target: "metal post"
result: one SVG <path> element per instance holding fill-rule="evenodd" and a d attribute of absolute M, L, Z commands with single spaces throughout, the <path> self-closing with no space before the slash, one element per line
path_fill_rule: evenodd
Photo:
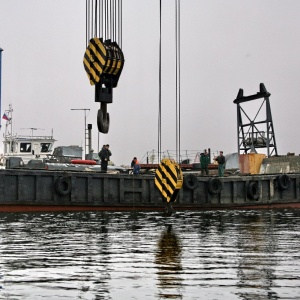
<path fill-rule="evenodd" d="M 88 154 L 90 154 L 92 150 L 92 124 L 88 124 L 87 128 L 88 130 Z M 89 159 L 91 159 L 90 157 Z"/>
<path fill-rule="evenodd" d="M 84 138 L 85 136 L 84 141 L 84 158 L 85 158 L 87 153 L 86 148 L 87 144 L 86 139 L 87 141 L 87 134 L 86 119 L 86 111 L 90 111 L 90 109 L 84 108 L 82 109 L 70 109 L 73 110 L 83 110 L 84 112 Z"/>

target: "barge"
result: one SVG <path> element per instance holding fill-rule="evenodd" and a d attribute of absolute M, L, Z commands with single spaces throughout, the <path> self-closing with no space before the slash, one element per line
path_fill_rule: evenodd
<path fill-rule="evenodd" d="M 243 90 L 239 90 L 238 97 L 233 102 L 237 104 L 238 114 L 238 153 L 234 156 L 238 159 L 236 172 L 227 170 L 224 177 L 216 177 L 216 165 L 210 165 L 210 176 L 201 176 L 198 168 L 187 170 L 182 173 L 175 170 L 173 175 L 180 173 L 180 188 L 175 188 L 176 196 L 169 202 L 168 197 L 164 197 L 159 189 L 159 184 L 164 189 L 165 195 L 171 191 L 168 185 L 171 180 L 172 175 L 168 178 L 162 175 L 158 179 L 159 183 L 155 182 L 156 175 L 149 172 L 137 175 L 132 175 L 127 172 L 115 174 L 101 172 L 98 164 L 98 169 L 80 164 L 80 168 L 71 167 L 56 156 L 54 162 L 43 163 L 41 168 L 37 168 L 36 164 L 19 166 L 15 168 L 10 168 L 12 162 L 18 158 L 10 157 L 6 164 L 6 168 L 0 170 L 0 212 L 49 211 L 134 210 L 162 210 L 170 214 L 170 203 L 172 210 L 235 209 L 282 207 L 295 207 L 300 208 L 300 156 L 290 155 L 278 156 L 269 101 L 270 94 L 266 90 L 263 84 L 260 84 L 260 92 L 250 96 L 243 96 Z M 243 124 L 241 103 L 261 98 L 265 99 L 267 116 L 261 121 L 256 119 Z M 268 155 L 256 153 L 256 148 L 266 148 Z M 258 127 L 266 123 L 265 131 Z M 73 154 L 67 159 L 75 159 Z M 190 165 L 184 167 L 189 169 Z"/>
<path fill-rule="evenodd" d="M 155 186 L 154 175 L 147 175 L 114 174 L 94 172 L 79 172 L 18 169 L 3 169 L 0 173 L 0 212 L 46 211 L 111 210 L 164 210 L 166 203 Z M 286 173 L 246 175 L 232 175 L 225 177 L 212 177 L 200 176 L 194 173 L 186 173 L 184 177 L 183 186 L 180 190 L 175 203 L 173 203 L 174 210 L 232 209 L 237 208 L 280 207 L 300 207 L 300 173 Z M 293 172 L 294 170 L 292 164 L 287 162 L 290 157 L 281 158 L 281 162 L 277 162 L 277 167 L 282 169 L 283 164 Z M 262 165 L 267 169 L 271 159 L 266 158 Z M 300 157 L 294 157 L 298 162 Z"/>

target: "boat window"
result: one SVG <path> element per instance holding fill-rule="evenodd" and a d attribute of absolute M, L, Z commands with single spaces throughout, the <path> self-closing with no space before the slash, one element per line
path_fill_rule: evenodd
<path fill-rule="evenodd" d="M 41 143 L 41 148 L 40 152 L 45 152 L 43 153 L 47 152 L 50 152 L 51 150 L 51 143 Z"/>
<path fill-rule="evenodd" d="M 20 143 L 20 152 L 31 152 L 31 143 Z"/>

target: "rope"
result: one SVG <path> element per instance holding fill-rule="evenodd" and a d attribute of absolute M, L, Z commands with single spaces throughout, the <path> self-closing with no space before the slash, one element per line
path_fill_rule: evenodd
<path fill-rule="evenodd" d="M 135 174 L 132 174 L 133 179 L 132 183 L 133 181 L 133 187 L 132 196 L 132 200 L 133 210 L 135 210 L 135 179 L 134 181 Z"/>
<path fill-rule="evenodd" d="M 159 163 L 161 159 L 160 155 L 161 157 L 161 27 L 162 13 L 161 0 L 160 1 L 160 14 L 159 33 L 159 103 L 158 122 L 158 161 Z"/>
<path fill-rule="evenodd" d="M 93 37 L 94 36 L 93 32 L 94 32 L 93 28 L 94 30 L 94 26 L 92 24 L 93 24 L 93 20 L 94 12 L 93 14 L 94 5 L 93 0 L 91 0 L 91 35 L 90 37 Z"/>
<path fill-rule="evenodd" d="M 175 89 L 176 97 L 175 102 L 176 110 L 176 128 L 175 133 L 176 147 L 176 160 L 180 163 L 180 156 L 181 148 L 180 150 L 181 140 L 181 129 L 180 125 L 181 121 L 181 111 L 180 88 L 180 0 L 175 0 L 175 41 L 176 63 L 176 85 Z M 162 150 L 161 151 L 162 139 L 162 101 L 161 97 L 162 93 L 161 94 L 162 76 L 162 62 L 161 64 L 162 58 L 162 1 L 160 0 L 160 6 L 159 29 L 159 98 L 158 121 L 158 162 L 160 162 Z"/>
<path fill-rule="evenodd" d="M 122 17 L 122 0 L 119 0 L 119 9 L 120 7 L 119 12 L 119 40 L 118 40 L 121 50 L 122 48 L 122 20 L 123 22 Z"/>
<path fill-rule="evenodd" d="M 116 36 L 117 22 L 117 11 L 116 0 L 114 0 L 114 34 L 113 38 L 115 42 L 117 40 Z"/>
<path fill-rule="evenodd" d="M 99 37 L 102 37 L 102 26 L 100 18 L 101 14 L 102 15 L 101 11 L 102 13 L 102 7 L 103 3 L 102 5 L 102 0 L 99 0 L 99 25 L 98 23 L 99 29 Z"/>
<path fill-rule="evenodd" d="M 98 28 L 97 21 L 98 21 L 97 12 L 98 0 L 95 0 L 95 19 L 94 17 L 95 25 L 95 37 L 97 37 L 97 26 Z"/>
<path fill-rule="evenodd" d="M 176 116 L 176 131 L 175 135 L 176 143 L 176 157 L 177 161 L 179 161 L 178 158 L 178 31 L 177 33 L 178 27 L 177 28 L 178 23 L 177 19 L 178 15 L 178 5 L 177 0 L 175 0 L 175 52 L 176 54 L 175 59 L 176 69 L 175 67 L 176 72 L 176 76 L 175 74 L 176 80 L 176 85 L 175 90 L 176 98 L 175 96 Z"/>
<path fill-rule="evenodd" d="M 109 37 L 111 41 L 113 38 L 113 2 L 112 0 L 108 3 L 110 3 L 110 35 Z"/>
<path fill-rule="evenodd" d="M 89 0 L 86 0 L 86 48 L 88 45 L 88 41 L 89 31 L 88 33 L 89 25 L 88 27 L 89 21 L 89 14 L 88 16 L 89 8 Z"/>
<path fill-rule="evenodd" d="M 109 39 L 113 42 L 117 42 L 121 49 L 122 47 L 122 0 L 86 0 L 86 47 L 88 46 L 89 40 L 93 37 L 102 37 L 104 41 Z"/>
<path fill-rule="evenodd" d="M 104 21 L 105 23 L 105 33 L 106 31 L 105 37 L 105 41 L 108 37 L 108 0 L 106 0 L 105 7 Z"/>
<path fill-rule="evenodd" d="M 181 130 L 180 125 L 181 122 L 180 117 L 181 117 L 180 112 L 181 111 L 180 102 L 180 0 L 175 0 L 175 31 L 176 63 L 176 157 L 178 164 L 180 161 L 180 150 L 181 138 L 180 134 Z"/>

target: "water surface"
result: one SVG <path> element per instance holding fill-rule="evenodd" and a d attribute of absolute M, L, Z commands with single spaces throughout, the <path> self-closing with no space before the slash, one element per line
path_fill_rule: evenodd
<path fill-rule="evenodd" d="M 300 292 L 300 210 L 265 210 L 227 211 L 190 212 L 178 212 L 168 219 L 158 212 L 109 212 L 0 214 L 0 299 L 172 299 L 299 299 Z"/>

